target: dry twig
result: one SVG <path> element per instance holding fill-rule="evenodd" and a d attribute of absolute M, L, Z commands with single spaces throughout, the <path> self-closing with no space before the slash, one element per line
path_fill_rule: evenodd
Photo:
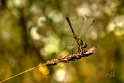
<path fill-rule="evenodd" d="M 90 49 L 83 53 L 78 53 L 70 55 L 66 55 L 61 58 L 57 59 L 53 59 L 49 61 L 48 61 L 45 63 L 43 65 L 50 66 L 57 65 L 57 64 L 62 62 L 66 63 L 70 61 L 73 61 L 78 60 L 83 57 L 86 57 L 93 54 L 96 50 L 96 47 L 94 47 L 90 48 Z M 42 65 L 38 65 L 38 66 L 33 67 L 22 72 L 8 78 L 1 81 L 0 82 L 1 83 L 6 82 L 6 81 L 21 75 L 34 69 L 41 67 Z"/>

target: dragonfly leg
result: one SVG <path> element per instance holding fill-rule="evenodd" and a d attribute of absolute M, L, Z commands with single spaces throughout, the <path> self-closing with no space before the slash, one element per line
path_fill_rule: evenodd
<path fill-rule="evenodd" d="M 78 44 L 78 51 L 80 54 L 81 50 L 81 46 L 82 45 Z"/>
<path fill-rule="evenodd" d="M 86 48 L 87 47 L 87 43 L 85 42 L 84 41 L 83 48 Z"/>
<path fill-rule="evenodd" d="M 86 52 L 85 48 L 87 47 L 87 43 L 84 42 L 81 46 L 81 51 L 82 53 Z"/>

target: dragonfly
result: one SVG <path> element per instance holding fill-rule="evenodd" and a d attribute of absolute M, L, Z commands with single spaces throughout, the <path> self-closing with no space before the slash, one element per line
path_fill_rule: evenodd
<path fill-rule="evenodd" d="M 71 30 L 73 37 L 77 44 L 78 50 L 79 53 L 83 53 L 86 52 L 85 49 L 87 47 L 87 43 L 85 41 L 84 43 L 83 36 L 81 35 L 79 35 L 76 33 L 75 32 L 72 25 L 69 17 L 67 16 L 66 15 L 66 19 Z M 88 27 L 85 28 L 90 28 L 92 24 L 93 24 L 95 20 L 93 19 L 90 25 L 88 25 Z M 84 19 L 85 18 L 81 19 L 84 20 Z M 81 26 L 80 27 L 81 29 Z"/>

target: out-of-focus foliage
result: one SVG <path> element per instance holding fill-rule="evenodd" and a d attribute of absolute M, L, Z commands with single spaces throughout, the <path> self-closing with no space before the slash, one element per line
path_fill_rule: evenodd
<path fill-rule="evenodd" d="M 97 52 L 92 56 L 82 59 L 78 61 L 71 62 L 67 64 L 62 63 L 52 67 L 41 66 L 40 68 L 24 74 L 20 76 L 7 81 L 7 83 L 124 83 L 124 72 L 123 74 L 124 67 L 123 62 L 124 64 L 124 42 L 123 44 L 124 38 L 124 1 L 122 0 L 0 0 L 0 65 L 0 81 L 7 78 L 20 72 L 45 62 L 51 59 L 61 57 L 65 54 L 73 52 L 65 49 L 67 34 L 72 32 L 68 32 L 69 26 L 66 26 L 67 22 L 66 21 L 65 16 L 87 16 L 95 18 L 95 22 L 92 27 L 91 31 L 86 32 L 87 36 L 86 42 L 88 43 L 88 48 L 93 46 L 97 46 L 98 48 Z M 72 22 L 78 24 L 74 28 L 79 27 L 78 23 L 78 19 Z M 84 32 L 86 31 L 81 31 Z M 84 40 L 85 42 L 85 37 Z"/>

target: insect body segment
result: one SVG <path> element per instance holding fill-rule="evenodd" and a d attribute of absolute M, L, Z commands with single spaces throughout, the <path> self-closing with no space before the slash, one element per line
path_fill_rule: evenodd
<path fill-rule="evenodd" d="M 66 17 L 66 19 L 70 27 L 73 34 L 74 38 L 76 38 L 76 35 L 72 27 L 72 25 L 70 21 L 69 17 Z"/>
<path fill-rule="evenodd" d="M 88 45 L 84 42 L 82 37 L 78 36 L 74 37 L 74 38 L 76 41 L 78 45 L 78 52 L 85 52 L 85 50 L 84 50 L 87 46 Z"/>

